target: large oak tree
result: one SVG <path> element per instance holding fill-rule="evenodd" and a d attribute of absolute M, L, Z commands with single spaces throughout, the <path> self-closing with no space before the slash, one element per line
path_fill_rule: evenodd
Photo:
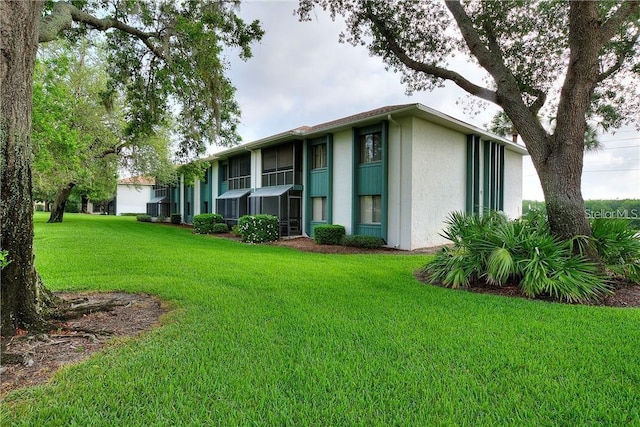
<path fill-rule="evenodd" d="M 315 6 L 345 18 L 347 27 L 340 37 L 341 41 L 369 47 L 370 53 L 381 57 L 389 67 L 401 73 L 409 91 L 432 89 L 447 81 L 452 82 L 473 96 L 501 107 L 526 145 L 541 182 L 553 234 L 563 239 L 591 235 L 590 225 L 586 217 L 581 189 L 585 132 L 589 120 L 594 120 L 604 127 L 614 127 L 640 120 L 640 2 L 582 1 L 461 1 L 396 0 L 300 0 L 298 13 L 302 20 L 310 20 Z M 457 60 L 456 55 L 462 55 L 480 67 L 475 67 Z M 555 127 L 551 131 L 544 125 L 553 117 Z M 483 69 L 486 77 L 478 79 L 476 69 Z"/>
<path fill-rule="evenodd" d="M 242 58 L 251 57 L 250 44 L 262 37 L 262 31 L 257 21 L 247 25 L 236 14 L 237 2 L 195 0 L 173 1 L 140 0 L 2 1 L 0 5 L 0 205 L 1 249 L 7 251 L 10 263 L 2 270 L 1 291 L 1 332 L 3 336 L 11 336 L 18 327 L 28 329 L 43 325 L 49 301 L 35 268 L 33 249 L 32 159 L 31 122 L 33 75 L 38 44 L 64 37 L 75 41 L 97 31 L 105 35 L 110 54 L 109 62 L 110 88 L 104 94 L 105 104 L 117 92 L 125 93 L 127 105 L 125 131 L 128 138 L 143 138 L 154 133 L 166 117 L 165 111 L 176 111 L 176 134 L 180 136 L 178 151 L 184 158 L 202 154 L 207 143 L 229 144 L 235 142 L 239 110 L 234 100 L 234 89 L 225 73 L 227 65 L 224 59 L 225 50 L 236 49 Z"/>
<path fill-rule="evenodd" d="M 100 46 L 92 46 L 84 40 L 78 47 L 66 42 L 52 42 L 39 49 L 34 76 L 32 126 L 31 136 L 34 148 L 33 174 L 34 196 L 43 201 L 52 201 L 49 222 L 62 222 L 66 204 L 72 193 L 86 200 L 102 201 L 111 199 L 116 190 L 118 171 L 124 171 L 133 176 L 152 176 L 161 182 L 171 182 L 175 174 L 175 167 L 171 160 L 169 130 L 161 128 L 143 138 L 129 138 L 124 131 L 126 121 L 122 118 L 126 110 L 121 96 L 111 96 L 107 107 L 102 96 L 107 89 L 106 58 Z"/>

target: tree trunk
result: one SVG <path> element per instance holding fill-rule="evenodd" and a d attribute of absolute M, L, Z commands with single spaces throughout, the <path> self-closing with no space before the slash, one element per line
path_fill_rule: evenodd
<path fill-rule="evenodd" d="M 61 223 L 63 220 L 64 213 L 67 201 L 75 185 L 76 184 L 72 182 L 63 187 L 59 189 L 57 193 L 51 210 L 50 217 L 47 223 Z"/>
<path fill-rule="evenodd" d="M 88 214 L 89 213 L 88 208 L 88 203 L 89 201 L 87 196 L 83 194 L 81 197 L 81 213 L 86 214 Z"/>
<path fill-rule="evenodd" d="M 568 240 L 578 236 L 591 236 L 591 228 L 585 213 L 585 207 L 581 189 L 581 179 L 583 150 L 578 146 L 575 153 L 568 153 L 557 150 L 552 153 L 538 170 L 542 188 L 544 192 L 549 224 L 554 235 L 563 240 Z"/>
<path fill-rule="evenodd" d="M 20 1 L 0 1 L 0 166 L 1 184 L 0 221 L 2 249 L 8 251 L 9 265 L 3 269 L 0 283 L 1 295 L 0 333 L 4 336 L 13 336 L 17 327 L 27 329 L 44 325 L 44 311 L 49 301 L 34 266 L 33 241 L 33 211 L 31 166 L 32 154 L 32 145 L 30 137 L 33 74 L 38 37 L 38 27 L 42 6 L 42 2 Z"/>

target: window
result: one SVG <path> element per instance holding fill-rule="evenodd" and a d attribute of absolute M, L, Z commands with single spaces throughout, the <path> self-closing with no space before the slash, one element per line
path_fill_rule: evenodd
<path fill-rule="evenodd" d="M 228 172 L 228 164 L 226 163 L 222 163 L 224 164 L 220 164 L 220 181 L 227 181 L 229 177 Z"/>
<path fill-rule="evenodd" d="M 492 141 L 482 141 L 478 135 L 469 135 L 467 145 L 467 199 L 466 208 L 469 213 L 479 213 L 490 210 L 502 210 L 504 206 L 504 146 Z"/>
<path fill-rule="evenodd" d="M 263 172 L 275 171 L 277 168 L 277 153 L 278 155 L 277 149 L 266 149 L 262 151 Z"/>
<path fill-rule="evenodd" d="M 203 201 L 203 213 L 209 213 L 209 208 L 208 201 Z"/>
<path fill-rule="evenodd" d="M 381 195 L 368 195 L 366 196 L 360 196 L 360 223 L 367 224 L 372 224 L 381 223 Z"/>
<path fill-rule="evenodd" d="M 262 160 L 263 172 L 269 172 L 293 169 L 294 163 L 294 143 L 287 143 L 282 145 L 265 149 L 262 150 Z"/>
<path fill-rule="evenodd" d="M 312 145 L 312 152 L 313 160 L 312 169 L 319 169 L 327 167 L 327 143 Z"/>
<path fill-rule="evenodd" d="M 238 156 L 230 159 L 228 166 L 228 190 L 236 189 L 249 188 L 250 184 L 251 157 L 249 153 L 248 155 Z"/>
<path fill-rule="evenodd" d="M 327 216 L 326 215 L 326 205 L 327 197 L 312 197 L 312 221 L 320 222 L 321 221 L 326 221 Z"/>
<path fill-rule="evenodd" d="M 290 184 L 300 184 L 302 180 L 302 153 L 300 141 L 296 141 L 268 148 L 262 150 L 262 186 L 270 186 Z"/>
<path fill-rule="evenodd" d="M 368 163 L 380 161 L 382 160 L 382 135 L 380 131 L 371 133 L 360 135 L 360 159 L 361 163 Z"/>

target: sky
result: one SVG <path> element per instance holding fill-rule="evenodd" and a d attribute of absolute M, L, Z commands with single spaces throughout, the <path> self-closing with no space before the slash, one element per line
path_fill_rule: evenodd
<path fill-rule="evenodd" d="M 311 126 L 384 106 L 409 103 L 420 103 L 476 126 L 485 127 L 499 108 L 485 103 L 480 109 L 472 107 L 472 99 L 451 82 L 431 92 L 417 92 L 409 97 L 399 75 L 386 69 L 381 58 L 370 56 L 366 47 L 339 43 L 338 38 L 345 25 L 341 22 L 333 22 L 327 14 L 317 9 L 312 22 L 299 22 L 293 12 L 297 5 L 295 1 L 254 1 L 242 2 L 239 14 L 245 21 L 260 20 L 265 33 L 263 40 L 253 47 L 253 57 L 246 61 L 237 59 L 237 52 L 229 52 L 230 69 L 228 75 L 237 89 L 236 98 L 242 111 L 242 122 L 239 129 L 243 144 L 305 125 Z M 640 198 L 640 132 L 632 127 L 627 127 L 599 137 L 604 147 L 599 152 L 585 154 L 583 178 L 583 195 L 585 199 L 609 199 Z M 543 194 L 533 165 L 528 157 L 523 161 L 523 200 L 543 200 Z M 477 83 L 481 83 L 479 72 Z"/>

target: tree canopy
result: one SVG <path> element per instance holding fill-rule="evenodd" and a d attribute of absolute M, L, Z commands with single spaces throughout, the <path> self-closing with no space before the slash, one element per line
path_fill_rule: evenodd
<path fill-rule="evenodd" d="M 83 0 L 74 2 L 48 2 L 40 24 L 39 43 L 52 41 L 61 35 L 73 41 L 89 36 L 92 29 L 102 32 L 106 40 L 109 78 L 107 89 L 102 94 L 106 105 L 119 93 L 125 94 L 126 109 L 124 115 L 126 122 L 125 134 L 129 139 L 143 138 L 154 133 L 154 126 L 165 123 L 174 114 L 177 119 L 171 124 L 178 142 L 177 154 L 185 159 L 196 157 L 204 152 L 208 144 L 232 145 L 240 141 L 236 131 L 241 111 L 234 99 L 235 89 L 226 75 L 228 64 L 224 55 L 235 48 L 244 60 L 251 56 L 250 44 L 260 39 L 263 33 L 257 20 L 247 25 L 236 14 L 239 2 L 190 0 L 180 2 L 148 0 L 134 1 Z"/>
<path fill-rule="evenodd" d="M 124 104 L 122 96 L 113 96 L 108 107 L 104 105 L 102 95 L 107 88 L 106 60 L 100 48 L 90 46 L 86 41 L 75 47 L 67 43 L 52 42 L 41 48 L 34 75 L 32 140 L 34 144 L 34 192 L 40 200 L 61 202 L 62 206 L 53 204 L 51 222 L 61 221 L 66 197 L 59 195 L 70 187 L 81 195 L 96 202 L 113 198 L 119 173 L 125 172 L 133 176 L 144 175 L 153 176 L 160 181 L 169 182 L 174 178 L 175 168 L 171 160 L 170 141 L 166 127 L 156 126 L 152 135 L 136 138 L 125 137 Z"/>

